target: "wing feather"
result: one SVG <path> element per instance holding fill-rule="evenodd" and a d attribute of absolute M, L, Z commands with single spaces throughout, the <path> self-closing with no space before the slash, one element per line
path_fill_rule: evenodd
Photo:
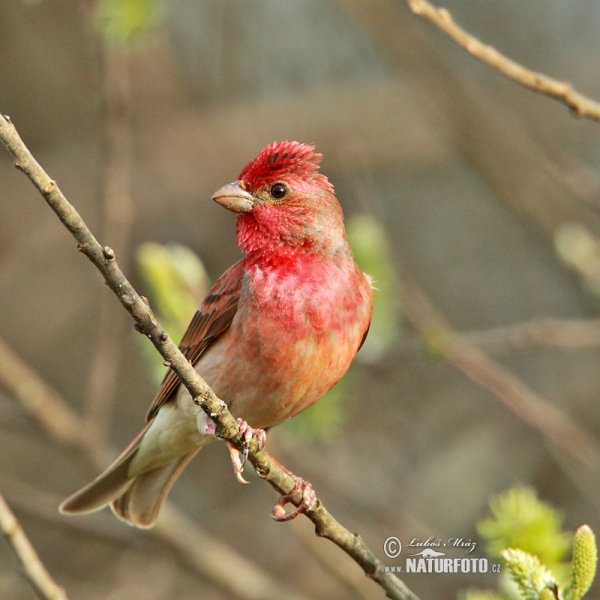
<path fill-rule="evenodd" d="M 243 275 L 243 264 L 240 260 L 223 273 L 219 279 L 213 286 L 192 319 L 180 343 L 179 348 L 191 364 L 195 364 L 201 356 L 218 337 L 228 330 L 237 311 Z M 172 400 L 180 382 L 178 377 L 174 371 L 169 369 L 166 374 L 146 416 L 147 422 L 155 417 L 161 407 Z"/>

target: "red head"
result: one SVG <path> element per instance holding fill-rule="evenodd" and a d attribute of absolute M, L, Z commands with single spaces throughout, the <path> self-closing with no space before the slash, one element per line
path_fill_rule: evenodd
<path fill-rule="evenodd" d="M 248 162 L 238 177 L 247 191 L 253 192 L 283 179 L 299 187 L 319 185 L 330 193 L 333 193 L 333 188 L 324 175 L 319 174 L 319 164 L 322 159 L 322 154 L 314 153 L 314 147 L 294 141 L 274 142 L 265 147 L 256 158 Z"/>
<path fill-rule="evenodd" d="M 333 254 L 346 245 L 341 207 L 334 195 L 333 187 L 324 175 L 320 174 L 318 164 L 322 157 L 309 145 L 286 141 L 268 145 L 242 169 L 237 181 L 220 189 L 213 197 L 217 202 L 238 213 L 238 245 L 245 252 L 293 248 L 313 253 Z"/>

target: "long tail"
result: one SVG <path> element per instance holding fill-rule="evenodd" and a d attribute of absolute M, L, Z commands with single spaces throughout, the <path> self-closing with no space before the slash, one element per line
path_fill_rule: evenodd
<path fill-rule="evenodd" d="M 181 456 L 170 462 L 132 477 L 129 476 L 130 465 L 139 450 L 140 444 L 151 423 L 149 423 L 136 437 L 107 470 L 86 486 L 65 500 L 59 507 L 60 512 L 68 514 L 85 513 L 97 511 L 109 504 L 117 517 L 134 526 L 145 528 L 153 526 L 156 520 L 162 503 L 173 484 L 185 466 L 193 457 L 199 448 Z"/>

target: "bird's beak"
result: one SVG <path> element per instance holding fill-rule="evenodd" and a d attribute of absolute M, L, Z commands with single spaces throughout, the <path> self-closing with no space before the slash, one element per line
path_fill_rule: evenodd
<path fill-rule="evenodd" d="M 240 213 L 250 212 L 254 208 L 255 198 L 241 187 L 241 181 L 237 180 L 222 187 L 213 194 L 212 199 L 222 206 L 233 212 Z"/>

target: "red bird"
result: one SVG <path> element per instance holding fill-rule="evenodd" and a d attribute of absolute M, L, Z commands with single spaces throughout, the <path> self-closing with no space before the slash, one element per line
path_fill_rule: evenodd
<path fill-rule="evenodd" d="M 366 336 L 371 318 L 373 297 L 371 279 L 356 266 L 345 232 L 341 207 L 327 178 L 318 172 L 321 157 L 312 146 L 287 141 L 268 145 L 242 170 L 237 180 L 217 190 L 212 199 L 237 215 L 237 242 L 244 256 L 218 279 L 194 316 L 179 347 L 219 397 L 225 400 L 233 413 L 251 438 L 254 428 L 264 429 L 280 424 L 315 403 L 344 375 Z M 110 504 L 116 516 L 140 528 L 153 526 L 162 502 L 179 474 L 200 448 L 214 439 L 214 424 L 194 402 L 173 371 L 168 371 L 147 415 L 147 424 L 117 459 L 102 475 L 63 502 L 59 510 L 64 513 L 92 512 Z"/>

